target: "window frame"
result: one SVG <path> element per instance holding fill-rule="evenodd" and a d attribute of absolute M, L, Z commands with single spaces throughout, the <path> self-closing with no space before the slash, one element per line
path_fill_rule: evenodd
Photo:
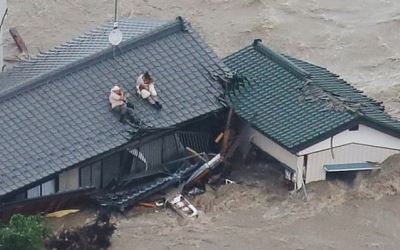
<path fill-rule="evenodd" d="M 79 168 L 79 188 L 92 187 L 99 188 L 99 189 L 103 188 L 103 159 L 102 159 L 100 160 L 99 160 L 90 164 L 80 167 Z M 90 170 L 89 178 L 90 182 L 90 185 L 83 186 L 82 183 L 82 170 L 88 167 Z M 100 163 L 99 169 L 100 171 L 100 182 L 98 187 L 94 185 L 94 181 L 93 174 L 94 173 L 93 168 L 97 166 L 95 165 L 98 163 Z"/>

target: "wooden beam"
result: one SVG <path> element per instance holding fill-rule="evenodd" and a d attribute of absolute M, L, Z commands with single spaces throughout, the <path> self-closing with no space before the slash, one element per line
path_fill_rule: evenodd
<path fill-rule="evenodd" d="M 228 148 L 228 144 L 230 137 L 230 131 L 231 123 L 233 115 L 233 108 L 230 108 L 228 115 L 228 116 L 225 128 L 223 140 L 221 153 L 222 157 L 224 157 Z"/>
<path fill-rule="evenodd" d="M 28 55 L 28 50 L 25 43 L 19 33 L 16 28 L 10 28 L 9 31 L 16 44 L 20 51 L 20 52 L 25 54 Z"/>

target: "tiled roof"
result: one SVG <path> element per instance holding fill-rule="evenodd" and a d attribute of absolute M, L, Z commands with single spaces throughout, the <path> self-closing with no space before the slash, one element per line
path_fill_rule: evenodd
<path fill-rule="evenodd" d="M 108 36 L 113 27 L 113 22 L 107 22 L 105 24 L 87 32 L 76 38 L 66 43 L 56 47 L 46 52 L 42 53 L 28 61 L 25 61 L 17 65 L 11 69 L 1 74 L 0 75 L 0 89 L 5 90 L 15 85 L 15 83 L 21 83 L 25 81 L 56 69 L 91 55 L 104 49 L 110 47 Z M 138 36 L 155 29 L 167 23 L 166 21 L 146 20 L 122 19 L 118 21 L 118 25 L 123 34 L 123 41 L 125 41 Z"/>
<path fill-rule="evenodd" d="M 244 83 L 229 92 L 230 101 L 238 115 L 249 122 L 258 130 L 279 144 L 292 151 L 296 152 L 360 122 L 366 123 L 399 136 L 400 132 L 400 122 L 392 118 L 383 111 L 383 106 L 379 103 L 366 96 L 336 75 L 321 67 L 287 56 L 276 53 L 264 46 L 260 40 L 255 40 L 253 44 L 229 56 L 223 60 L 228 67 L 235 71 L 244 79 Z"/>
<path fill-rule="evenodd" d="M 117 117 L 110 112 L 108 97 L 111 87 L 116 83 L 122 84 L 132 95 L 131 101 L 135 104 L 137 117 L 143 121 L 146 127 L 159 128 L 169 128 L 189 120 L 222 108 L 217 98 L 224 90 L 209 74 L 223 74 L 226 69 L 218 58 L 186 21 L 179 18 L 150 32 L 122 43 L 117 49 L 109 48 L 67 65 L 48 72 L 0 93 L 0 196 L 5 194 L 105 152 L 113 150 L 129 142 L 131 138 L 128 126 L 120 123 Z M 136 77 L 144 70 L 149 70 L 155 79 L 160 101 L 164 108 L 159 112 L 135 94 Z"/>

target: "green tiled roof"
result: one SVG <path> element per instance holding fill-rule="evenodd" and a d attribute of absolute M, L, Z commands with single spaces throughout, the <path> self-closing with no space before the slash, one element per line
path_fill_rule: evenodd
<path fill-rule="evenodd" d="M 381 104 L 366 96 L 333 73 L 324 68 L 287 56 L 276 53 L 264 46 L 260 40 L 255 40 L 253 44 L 231 55 L 224 59 L 225 64 L 237 73 L 242 82 L 228 92 L 229 101 L 238 115 L 249 122 L 255 128 L 277 143 L 294 152 L 301 150 L 312 144 L 325 139 L 341 131 L 360 123 L 364 123 L 375 128 L 400 137 L 400 122 L 392 118 L 384 112 Z"/>

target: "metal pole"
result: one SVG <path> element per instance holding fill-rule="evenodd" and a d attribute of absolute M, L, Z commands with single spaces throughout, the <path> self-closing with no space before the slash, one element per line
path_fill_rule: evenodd
<path fill-rule="evenodd" d="M 4 23 L 7 13 L 7 1 L 5 0 L 0 0 L 0 73 L 3 69 L 3 39 L 2 35 L 4 28 L 3 30 Z"/>
<path fill-rule="evenodd" d="M 115 0 L 115 9 L 114 22 L 118 21 L 117 20 L 117 12 L 118 0 Z"/>

